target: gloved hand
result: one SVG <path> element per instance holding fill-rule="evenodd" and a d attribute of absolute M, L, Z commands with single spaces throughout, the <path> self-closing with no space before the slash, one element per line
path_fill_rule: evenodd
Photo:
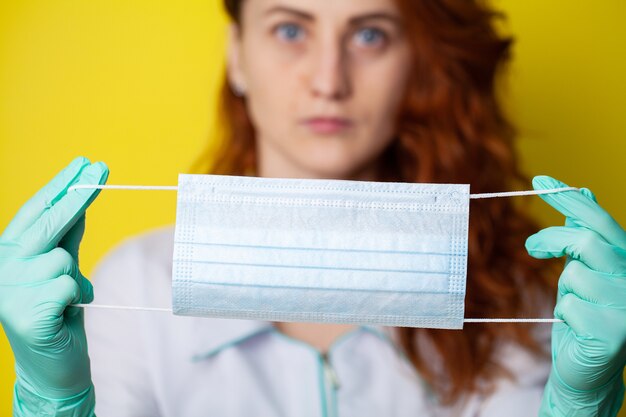
<path fill-rule="evenodd" d="M 66 306 L 73 303 L 90 303 L 94 297 L 91 283 L 80 273 L 78 265 L 78 251 L 85 225 L 85 210 L 97 196 L 99 190 L 78 189 L 67 192 L 68 187 L 75 184 L 103 184 L 108 176 L 108 168 L 102 162 L 91 164 L 86 158 L 77 158 L 49 183 L 32 197 L 19 211 L 0 237 L 0 320 L 15 356 L 16 376 L 13 406 L 15 416 L 92 416 L 95 402 L 83 322 L 83 308 Z"/>
<path fill-rule="evenodd" d="M 554 313 L 556 318 L 562 319 L 565 323 L 554 323 L 552 333 L 552 369 L 544 394 L 540 416 L 616 416 L 623 400 L 624 390 L 622 375 L 626 361 L 626 232 L 608 213 L 597 204 L 595 196 L 587 188 L 582 190 L 540 195 L 542 199 L 566 216 L 565 226 L 547 228 L 527 238 L 526 247 L 530 255 L 537 258 L 546 258 L 567 256 L 565 267 L 559 279 L 557 302 Z M 543 189 L 568 187 L 561 182 L 546 176 L 538 176 L 533 179 L 534 189 Z"/>

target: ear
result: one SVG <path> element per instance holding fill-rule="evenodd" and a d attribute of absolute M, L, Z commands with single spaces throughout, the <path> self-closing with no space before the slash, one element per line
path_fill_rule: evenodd
<path fill-rule="evenodd" d="M 242 65 L 242 57 L 241 59 L 242 48 L 241 44 L 242 36 L 241 30 L 237 24 L 231 23 L 228 28 L 227 55 L 226 53 L 227 63 L 227 77 L 232 90 L 236 95 L 241 96 L 245 94 L 247 88 L 245 76 Z"/>

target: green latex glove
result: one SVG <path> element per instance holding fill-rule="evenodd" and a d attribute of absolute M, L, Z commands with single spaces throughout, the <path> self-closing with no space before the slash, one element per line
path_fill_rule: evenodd
<path fill-rule="evenodd" d="M 0 320 L 15 356 L 16 378 L 14 397 L 14 415 L 25 416 L 76 416 L 93 415 L 94 398 L 83 318 L 83 308 L 67 306 L 73 303 L 90 303 L 94 297 L 91 284 L 80 272 L 78 266 L 78 250 L 85 226 L 85 212 L 100 190 L 86 189 L 67 191 L 69 186 L 76 184 L 103 184 L 108 176 L 108 168 L 102 163 L 91 164 L 86 158 L 77 158 L 31 198 L 19 211 L 0 237 Z"/>
<path fill-rule="evenodd" d="M 556 194 L 545 194 L 540 197 L 566 217 L 565 226 L 547 228 L 527 238 L 526 247 L 530 255 L 537 258 L 547 258 L 567 256 L 565 267 L 559 279 L 557 302 L 554 313 L 556 318 L 562 319 L 565 323 L 555 323 L 552 332 L 552 371 L 544 393 L 541 416 L 616 416 L 623 400 L 624 391 L 622 375 L 626 361 L 626 232 L 608 213 L 597 204 L 595 196 L 586 188 L 579 191 L 569 191 Z M 534 189 L 543 189 L 568 187 L 563 183 L 547 176 L 538 176 L 533 179 Z"/>

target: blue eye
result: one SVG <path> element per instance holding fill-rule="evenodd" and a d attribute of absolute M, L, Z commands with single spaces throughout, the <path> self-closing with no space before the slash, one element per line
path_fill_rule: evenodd
<path fill-rule="evenodd" d="M 366 47 L 371 46 L 376 46 L 381 43 L 385 40 L 386 36 L 384 32 L 378 29 L 374 28 L 364 28 L 355 33 L 356 42 Z"/>
<path fill-rule="evenodd" d="M 294 42 L 300 40 L 300 38 L 304 36 L 304 32 L 301 26 L 291 23 L 284 23 L 286 24 L 281 24 L 276 27 L 275 31 L 280 38 L 288 42 Z"/>

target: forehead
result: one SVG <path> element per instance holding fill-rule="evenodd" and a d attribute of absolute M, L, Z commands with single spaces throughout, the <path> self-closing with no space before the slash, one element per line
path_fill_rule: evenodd
<path fill-rule="evenodd" d="M 374 13 L 384 13 L 394 15 L 398 15 L 398 11 L 394 0 L 244 0 L 243 7 L 243 14 L 247 17 L 256 19 L 268 17 L 275 14 L 283 13 L 287 14 L 289 10 L 301 12 L 311 16 L 315 20 L 332 20 L 338 23 L 343 22 L 348 22 L 351 18 Z"/>

